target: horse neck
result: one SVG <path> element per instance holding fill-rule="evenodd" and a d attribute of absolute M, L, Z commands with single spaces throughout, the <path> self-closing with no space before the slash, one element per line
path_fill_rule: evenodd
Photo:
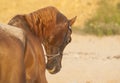
<path fill-rule="evenodd" d="M 45 27 L 43 22 L 42 21 L 41 17 L 37 17 L 39 16 L 35 13 L 31 13 L 29 14 L 24 16 L 25 18 L 25 20 L 29 26 L 29 28 L 33 34 L 37 36 L 42 40 L 43 40 L 43 31 L 44 27 Z"/>
<path fill-rule="evenodd" d="M 39 33 L 42 33 L 42 28 L 40 32 L 39 28 L 38 31 L 35 26 L 35 28 L 30 26 L 30 25 L 25 18 L 25 16 L 23 15 L 18 15 L 14 17 L 9 21 L 9 23 L 7 24 L 14 26 L 19 27 L 17 28 L 22 28 L 25 32 L 27 35 L 28 37 L 30 34 L 40 38 L 41 41 L 42 39 L 42 34 Z"/>

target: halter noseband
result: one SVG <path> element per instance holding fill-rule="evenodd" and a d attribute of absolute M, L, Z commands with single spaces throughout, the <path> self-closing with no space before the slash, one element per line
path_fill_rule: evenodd
<path fill-rule="evenodd" d="M 41 44 L 45 55 L 50 58 L 47 59 L 50 60 L 60 55 L 60 53 L 54 54 L 49 55 L 49 54 L 46 53 L 45 48 L 43 44 Z"/>
<path fill-rule="evenodd" d="M 43 44 L 41 44 L 45 55 L 49 58 L 47 59 L 50 60 L 60 55 L 59 51 L 57 54 L 50 54 L 52 55 L 47 54 L 47 51 L 46 53 L 45 48 Z M 69 26 L 68 30 L 64 38 L 64 40 L 62 46 L 64 44 L 66 40 L 65 40 L 67 36 L 68 31 L 71 30 L 71 27 Z M 60 47 L 61 49 L 61 46 Z"/>

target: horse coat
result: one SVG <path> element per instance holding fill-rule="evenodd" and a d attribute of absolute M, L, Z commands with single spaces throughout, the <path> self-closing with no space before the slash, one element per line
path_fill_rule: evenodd
<path fill-rule="evenodd" d="M 15 27 L 3 24 L 0 24 L 0 83 L 25 83 L 25 70 L 24 59 L 25 43 L 25 36 L 23 30 Z"/>
<path fill-rule="evenodd" d="M 35 41 L 37 43 L 34 43 L 34 38 L 35 39 L 37 38 L 35 37 L 32 38 L 32 35 L 31 38 L 31 42 L 29 36 L 26 36 L 23 30 L 19 28 L 8 25 L 2 24 L 0 24 L 0 83 L 47 83 L 45 75 L 45 61 L 43 52 L 41 44 L 37 42 L 41 42 L 39 41 Z"/>

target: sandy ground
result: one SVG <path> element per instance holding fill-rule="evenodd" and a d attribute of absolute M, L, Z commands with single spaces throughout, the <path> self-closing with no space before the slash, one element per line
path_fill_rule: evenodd
<path fill-rule="evenodd" d="M 100 38 L 93 36 L 85 36 L 77 35 L 73 34 L 72 37 L 72 41 L 66 48 L 64 52 L 64 55 L 62 63 L 62 68 L 60 72 L 54 75 L 52 75 L 47 72 L 47 75 L 48 83 L 120 83 L 120 36 L 104 37 Z"/>

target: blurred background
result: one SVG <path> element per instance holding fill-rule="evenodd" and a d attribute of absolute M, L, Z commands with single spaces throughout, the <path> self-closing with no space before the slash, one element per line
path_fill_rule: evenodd
<path fill-rule="evenodd" d="M 71 0 L 9 0 L 11 1 L 5 0 L 0 0 L 0 21 L 5 22 L 5 23 L 9 21 L 8 20 L 12 17 L 17 14 L 26 14 L 34 11 L 47 6 L 54 6 L 69 18 L 71 18 L 75 16 L 78 16 L 77 21 L 75 25 L 78 26 L 83 26 L 86 20 L 90 18 L 95 14 L 99 4 L 99 0 L 73 0 L 75 1 Z"/>
<path fill-rule="evenodd" d="M 27 14 L 37 10 L 41 8 L 43 8 L 47 6 L 53 6 L 55 7 L 66 16 L 70 19 L 71 18 L 75 16 L 77 16 L 77 20 L 73 26 L 72 42 L 67 46 L 64 52 L 64 57 L 62 63 L 62 69 L 59 73 L 55 75 L 50 75 L 48 72 L 47 75 L 48 83 L 120 83 L 120 31 L 120 0 L 0 0 L 0 22 L 4 23 L 8 24 L 7 23 L 11 18 L 17 14 Z"/>
<path fill-rule="evenodd" d="M 94 34 L 99 36 L 106 35 L 120 34 L 120 27 L 119 29 L 120 23 L 120 0 L 73 0 L 75 1 L 71 0 L 9 0 L 11 1 L 5 0 L 0 0 L 0 21 L 4 23 L 7 23 L 11 18 L 17 14 L 27 14 L 34 11 L 47 6 L 54 6 L 59 10 L 65 15 L 69 18 L 71 18 L 75 16 L 77 16 L 77 20 L 75 24 L 74 25 L 74 32 L 79 33 L 81 33 Z"/>
<path fill-rule="evenodd" d="M 7 23 L 11 18 L 17 14 L 27 14 L 34 11 L 47 6 L 54 6 L 59 10 L 65 15 L 69 18 L 71 18 L 75 16 L 77 16 L 77 20 L 75 24 L 74 25 L 75 28 L 74 32 L 80 33 L 81 30 L 81 33 L 86 33 L 100 35 L 100 36 L 103 35 L 120 34 L 119 25 L 120 27 L 120 0 L 73 0 L 75 1 L 71 0 L 9 0 L 11 1 L 5 0 L 0 0 L 0 21 L 4 23 Z"/>

